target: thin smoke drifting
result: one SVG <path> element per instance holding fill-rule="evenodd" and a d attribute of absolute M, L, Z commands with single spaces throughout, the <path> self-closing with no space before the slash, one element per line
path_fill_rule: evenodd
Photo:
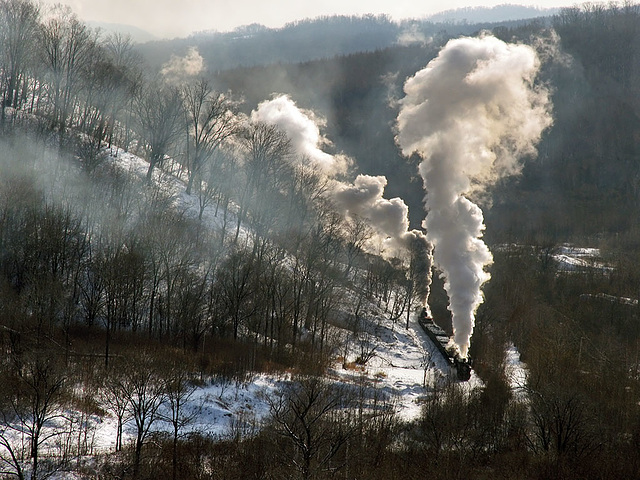
<path fill-rule="evenodd" d="M 335 207 L 347 220 L 364 219 L 373 230 L 373 244 L 381 248 L 386 256 L 401 256 L 407 252 L 411 254 L 413 262 L 422 264 L 418 269 L 430 271 L 430 254 L 431 248 L 422 232 L 413 230 L 409 232 L 408 207 L 401 198 L 385 199 L 383 195 L 388 180 L 383 176 L 358 175 L 353 183 L 341 181 L 335 177 L 345 174 L 352 162 L 343 155 L 331 155 L 322 150 L 323 146 L 331 145 L 329 141 L 320 134 L 321 120 L 312 113 L 299 108 L 292 99 L 285 95 L 280 95 L 269 101 L 262 102 L 251 115 L 251 121 L 260 121 L 277 126 L 287 133 L 295 150 L 302 159 L 330 180 L 327 194 Z M 427 297 L 430 283 L 427 277 L 423 277 L 422 285 L 417 286 L 418 296 L 422 299 Z"/>
<path fill-rule="evenodd" d="M 160 72 L 163 78 L 170 84 L 178 86 L 183 84 L 187 80 L 201 74 L 205 68 L 204 60 L 197 48 L 192 46 L 188 50 L 184 57 L 180 57 L 172 54 L 169 61 L 163 64 Z"/>
<path fill-rule="evenodd" d="M 481 195 L 487 187 L 503 176 L 520 173 L 521 167 L 520 157 L 533 154 L 543 131 L 552 124 L 548 91 L 534 83 L 540 64 L 535 51 L 528 46 L 508 44 L 490 35 L 477 38 L 464 38 L 450 41 L 426 67 L 407 80 L 404 87 L 405 94 L 398 117 L 397 141 L 406 156 L 416 152 L 424 159 L 419 167 L 426 191 L 426 221 L 427 237 L 434 247 L 434 261 L 443 273 L 453 319 L 454 339 L 463 357 L 467 356 L 474 325 L 476 309 L 483 301 L 481 287 L 491 277 L 485 268 L 492 263 L 492 256 L 482 237 L 484 227 L 482 210 L 468 198 Z"/>

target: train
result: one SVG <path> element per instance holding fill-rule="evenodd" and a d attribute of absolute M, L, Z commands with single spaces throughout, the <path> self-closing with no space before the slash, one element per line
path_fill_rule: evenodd
<path fill-rule="evenodd" d="M 451 338 L 441 327 L 434 323 L 433 319 L 428 314 L 424 307 L 418 316 L 418 323 L 432 341 L 438 351 L 455 372 L 456 376 L 459 381 L 468 381 L 471 376 L 472 365 L 470 358 L 461 358 L 456 350 L 449 348 Z"/>

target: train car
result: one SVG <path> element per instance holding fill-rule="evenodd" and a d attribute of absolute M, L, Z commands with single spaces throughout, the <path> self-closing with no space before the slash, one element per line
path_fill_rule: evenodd
<path fill-rule="evenodd" d="M 418 316 L 418 322 L 422 328 L 432 341 L 436 348 L 451 367 L 455 370 L 458 380 L 463 381 L 468 381 L 471 376 L 471 363 L 469 359 L 465 358 L 460 358 L 457 352 L 452 349 L 446 348 L 450 343 L 451 338 L 443 329 L 433 322 L 433 319 L 429 317 L 425 307 Z"/>

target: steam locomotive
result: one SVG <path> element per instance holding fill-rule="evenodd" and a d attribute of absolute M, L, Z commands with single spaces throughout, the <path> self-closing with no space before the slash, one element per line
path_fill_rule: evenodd
<path fill-rule="evenodd" d="M 450 338 L 443 329 L 434 323 L 432 318 L 428 316 L 426 308 L 423 308 L 418 317 L 418 322 L 422 328 L 432 341 L 436 348 L 451 367 L 455 370 L 458 380 L 463 381 L 469 381 L 471 374 L 471 363 L 469 359 L 460 357 L 457 351 L 453 349 L 447 348 L 450 343 Z"/>

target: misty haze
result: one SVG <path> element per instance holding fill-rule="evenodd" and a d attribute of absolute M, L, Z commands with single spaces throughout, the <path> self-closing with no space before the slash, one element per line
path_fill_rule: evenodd
<path fill-rule="evenodd" d="M 256 10 L 242 18 L 228 6 L 226 31 L 202 27 L 188 6 L 166 24 L 169 3 L 162 1 L 143 23 L 143 2 L 127 10 L 115 1 L 109 12 L 80 0 L 72 7 L 25 0 L 0 0 L 0 479 L 472 479 L 586 479 L 637 478 L 639 470 L 640 394 L 640 226 L 640 103 L 640 5 L 629 2 L 550 8 L 510 5 L 419 12 L 394 6 L 329 10 Z"/>

